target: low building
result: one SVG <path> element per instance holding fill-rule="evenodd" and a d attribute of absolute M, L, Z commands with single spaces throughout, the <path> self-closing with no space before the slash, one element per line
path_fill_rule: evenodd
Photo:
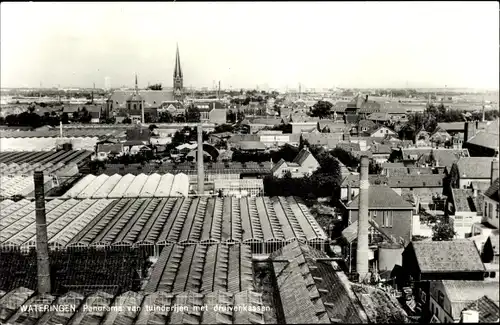
<path fill-rule="evenodd" d="M 273 176 L 280 178 L 284 176 L 289 172 L 292 178 L 300 178 L 305 176 L 310 175 L 320 167 L 319 163 L 308 149 L 304 147 L 295 158 L 292 162 L 287 162 L 282 159 L 275 165 L 273 166 L 272 171 Z"/>
<path fill-rule="evenodd" d="M 429 316 L 434 316 L 442 323 L 456 323 L 460 321 L 462 316 L 462 311 L 481 298 L 486 295 L 490 300 L 498 305 L 499 301 L 499 288 L 498 283 L 481 281 L 444 280 L 439 281 L 434 281 L 430 282 L 430 293 Z"/>
<path fill-rule="evenodd" d="M 397 242 L 402 242 L 409 243 L 412 237 L 412 225 L 413 205 L 405 200 L 393 190 L 389 187 L 385 185 L 374 185 L 369 187 L 369 198 L 368 207 L 370 219 L 377 223 L 387 235 L 396 237 Z M 359 194 L 351 201 L 346 203 L 340 202 L 344 211 L 343 220 L 345 227 L 358 219 L 359 207 Z"/>
<path fill-rule="evenodd" d="M 483 222 L 488 223 L 497 229 L 499 228 L 500 207 L 499 188 L 500 188 L 499 183 L 500 181 L 498 176 L 493 182 L 491 186 L 482 194 L 484 205 L 482 208 L 483 210 Z M 495 175 L 492 176 L 495 177 Z"/>
<path fill-rule="evenodd" d="M 462 312 L 460 322 L 463 323 L 500 323 L 500 308 L 498 302 L 493 301 L 492 299 L 485 295 L 477 300 L 470 303 Z"/>
<path fill-rule="evenodd" d="M 498 162 L 495 158 L 485 157 L 461 157 L 456 163 L 458 168 L 459 178 L 459 188 L 470 188 L 473 182 L 479 182 L 489 184 L 491 184 L 492 166 L 496 160 L 496 169 L 498 172 Z"/>
<path fill-rule="evenodd" d="M 481 222 L 482 216 L 483 196 L 478 194 L 471 190 L 463 189 L 451 189 L 451 195 L 447 200 L 447 204 L 445 212 L 453 222 L 453 226 L 456 233 L 457 238 L 471 237 L 472 227 L 475 223 Z"/>
<path fill-rule="evenodd" d="M 484 279 L 485 267 L 483 263 L 479 252 L 474 242 L 466 239 L 458 239 L 451 241 L 415 241 L 410 243 L 405 249 L 402 254 L 403 258 L 401 277 L 398 282 L 404 285 L 410 281 L 414 284 L 414 289 L 413 293 L 425 314 L 423 316 L 430 319 L 433 314 L 428 312 L 431 310 L 430 298 L 430 284 L 436 281 L 449 280 L 469 281 L 482 282 Z"/>
<path fill-rule="evenodd" d="M 371 131 L 369 135 L 371 136 L 369 137 L 384 137 L 389 135 L 392 136 L 397 136 L 397 133 L 389 128 L 384 126 L 383 126 Z"/>
<path fill-rule="evenodd" d="M 120 155 L 124 152 L 124 148 L 123 144 L 119 143 L 114 144 L 108 143 L 104 143 L 106 144 L 98 144 L 97 147 L 97 159 L 100 160 L 107 160 L 110 154 Z"/>

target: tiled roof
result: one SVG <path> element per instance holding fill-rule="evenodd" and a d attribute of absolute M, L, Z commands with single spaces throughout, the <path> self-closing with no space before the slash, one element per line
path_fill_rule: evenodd
<path fill-rule="evenodd" d="M 442 280 L 442 284 L 444 288 L 445 295 L 451 303 L 452 315 L 454 319 L 459 319 L 463 310 L 473 302 L 486 295 L 493 301 L 498 304 L 499 298 L 499 286 L 498 282 L 482 281 L 451 280 Z M 470 244 L 474 245 L 473 243 L 469 241 Z"/>
<path fill-rule="evenodd" d="M 119 153 L 123 151 L 123 144 L 98 144 L 97 152 L 109 152 L 113 153 L 114 152 Z"/>
<path fill-rule="evenodd" d="M 392 296 L 382 289 L 366 285 L 358 284 L 352 284 L 352 290 L 353 290 L 363 306 L 371 323 L 400 323 L 398 324 L 408 323 L 408 317 L 406 312 L 402 308 L 400 303 Z"/>
<path fill-rule="evenodd" d="M 344 274 L 335 268 L 332 262 L 316 260 L 320 258 L 327 258 L 326 254 L 310 247 L 294 241 L 271 255 L 274 271 L 284 314 L 284 321 L 289 324 L 316 324 L 321 323 L 328 324 L 332 322 L 351 323 L 367 323 L 368 319 L 363 307 L 351 289 L 351 285 Z"/>
<path fill-rule="evenodd" d="M 451 272 L 483 272 L 485 269 L 478 250 L 474 242 L 465 239 L 460 240 L 444 241 L 419 241 L 411 243 L 421 272 L 425 273 L 442 272 L 446 273 Z"/>
<path fill-rule="evenodd" d="M 331 109 L 332 112 L 345 112 L 345 110 L 347 107 L 348 102 L 338 102 L 334 104 L 334 105 Z"/>
<path fill-rule="evenodd" d="M 322 131 L 326 128 L 330 131 L 328 132 L 333 132 L 344 131 L 345 129 L 349 129 L 352 125 L 343 123 L 339 122 L 336 122 L 332 120 L 320 120 L 318 123 L 319 130 Z"/>
<path fill-rule="evenodd" d="M 316 145 L 327 146 L 330 148 L 334 148 L 343 138 L 343 133 L 305 133 L 303 134 L 302 135 L 303 139 L 308 141 L 310 145 Z"/>
<path fill-rule="evenodd" d="M 475 212 L 482 213 L 482 204 L 483 200 L 481 195 L 478 195 L 475 199 L 473 196 L 473 191 L 466 189 L 452 189 L 453 200 L 455 209 L 455 213 L 460 212 Z"/>
<path fill-rule="evenodd" d="M 499 190 L 500 186 L 500 180 L 498 177 L 489 188 L 485 191 L 484 195 L 497 202 L 500 202 Z"/>
<path fill-rule="evenodd" d="M 363 99 L 360 106 L 358 102 L 358 112 L 361 113 L 371 113 L 380 112 L 381 110 L 381 104 L 375 101 L 370 101 L 372 100 L 364 101 Z"/>
<path fill-rule="evenodd" d="M 447 131 L 464 131 L 465 129 L 465 122 L 445 122 L 441 123 L 438 123 L 438 126 L 443 129 Z"/>
<path fill-rule="evenodd" d="M 500 309 L 499 304 L 491 299 L 487 296 L 483 296 L 477 300 L 470 303 L 464 310 L 477 310 L 479 313 L 479 323 L 491 323 L 498 322 Z"/>
<path fill-rule="evenodd" d="M 419 163 L 425 163 L 430 157 L 431 153 L 440 166 L 449 168 L 462 157 L 469 157 L 468 149 L 439 149 L 417 148 L 405 149 L 401 149 L 402 155 L 404 160 L 415 160 Z"/>
<path fill-rule="evenodd" d="M 389 187 L 394 188 L 437 188 L 441 189 L 443 185 L 443 181 L 445 177 L 445 174 L 433 174 L 429 175 L 415 175 L 389 176 L 387 183 Z"/>
<path fill-rule="evenodd" d="M 498 133 L 496 134 L 484 132 L 479 132 L 466 143 L 471 144 L 478 146 L 484 147 L 486 148 L 499 150 L 499 137 Z"/>
<path fill-rule="evenodd" d="M 302 165 L 307 158 L 312 155 L 308 150 L 304 149 L 302 149 L 298 154 L 293 161 L 295 163 Z"/>
<path fill-rule="evenodd" d="M 242 141 L 241 143 L 240 141 L 240 146 L 241 150 L 264 150 L 267 148 L 262 142 L 258 141 Z"/>
<path fill-rule="evenodd" d="M 460 178 L 465 178 L 486 179 L 491 177 L 491 163 L 496 158 L 488 157 L 462 157 L 456 163 L 460 174 Z"/>
<path fill-rule="evenodd" d="M 349 243 L 351 243 L 355 240 L 357 239 L 358 233 L 357 234 L 358 228 L 358 222 L 357 220 L 353 222 L 349 225 L 349 226 L 342 231 L 342 235 L 345 240 Z M 391 243 L 394 241 L 388 235 L 383 232 L 383 231 L 375 221 L 371 220 L 369 220 L 370 228 L 376 232 L 382 235 L 387 241 Z"/>
<path fill-rule="evenodd" d="M 350 174 L 346 176 L 342 182 L 341 187 L 346 187 L 350 184 L 352 188 L 359 188 L 359 178 L 360 178 L 359 174 Z M 388 182 L 388 178 L 386 176 L 382 175 L 369 175 L 369 179 L 370 185 L 378 185 L 385 184 Z"/>
<path fill-rule="evenodd" d="M 387 165 L 382 163 L 383 173 L 386 175 L 390 177 L 395 176 L 418 175 L 432 175 L 434 170 L 430 167 L 405 167 L 401 162 L 401 166 L 395 167 L 400 163 L 388 163 Z M 390 166 L 392 165 L 396 165 L 394 167 Z"/>
<path fill-rule="evenodd" d="M 371 185 L 369 188 L 369 209 L 411 209 L 413 208 L 412 204 L 406 201 L 392 189 L 390 187 L 383 185 Z M 351 202 L 347 204 L 347 208 L 350 209 L 357 210 L 359 207 L 359 195 L 357 195 Z"/>
<path fill-rule="evenodd" d="M 254 134 L 234 134 L 236 135 L 232 135 L 228 140 L 228 142 L 233 143 L 240 143 L 246 141 L 260 141 L 260 135 Z"/>
<path fill-rule="evenodd" d="M 377 112 L 370 114 L 367 118 L 368 120 L 377 121 L 389 121 L 390 119 L 390 117 L 388 113 L 386 112 Z"/>
<path fill-rule="evenodd" d="M 336 147 L 344 150 L 349 152 L 354 151 L 359 151 L 361 150 L 360 145 L 359 143 L 349 142 L 339 142 Z"/>
<path fill-rule="evenodd" d="M 316 123 L 320 121 L 320 119 L 315 117 L 311 117 L 306 115 L 302 115 L 296 116 L 298 115 L 292 115 L 292 123 Z"/>
<path fill-rule="evenodd" d="M 369 150 L 374 154 L 388 154 L 392 153 L 392 147 L 391 145 L 379 144 L 375 144 L 377 145 L 372 145 Z"/>
<path fill-rule="evenodd" d="M 253 119 L 250 123 L 251 124 L 261 124 L 274 126 L 275 125 L 280 125 L 282 121 L 281 118 L 261 118 L 257 119 Z"/>

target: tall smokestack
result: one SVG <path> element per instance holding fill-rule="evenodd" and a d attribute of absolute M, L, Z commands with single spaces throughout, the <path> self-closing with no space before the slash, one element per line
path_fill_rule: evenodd
<path fill-rule="evenodd" d="M 218 90 L 217 99 L 220 99 L 221 83 L 219 80 L 218 85 Z"/>
<path fill-rule="evenodd" d="M 203 151 L 203 128 L 201 124 L 198 124 L 197 129 L 197 139 L 198 145 L 197 156 L 198 178 L 198 193 L 200 194 L 204 194 L 204 172 Z"/>
<path fill-rule="evenodd" d="M 494 159 L 491 164 L 491 186 L 498 177 L 499 179 L 499 163 L 498 159 Z"/>
<path fill-rule="evenodd" d="M 34 171 L 35 197 L 36 223 L 36 242 L 37 262 L 38 294 L 49 294 L 51 291 L 50 270 L 48 249 L 47 228 L 44 191 L 44 177 L 42 171 Z"/>
<path fill-rule="evenodd" d="M 369 257 L 369 241 L 368 236 L 369 222 L 369 183 L 368 179 L 369 169 L 369 160 L 367 156 L 362 156 L 361 159 L 360 182 L 358 220 L 358 235 L 357 244 L 356 267 L 360 282 L 364 281 L 368 275 L 369 271 L 368 261 Z"/>
<path fill-rule="evenodd" d="M 63 124 L 61 120 L 60 122 L 60 138 L 64 137 L 63 136 Z"/>

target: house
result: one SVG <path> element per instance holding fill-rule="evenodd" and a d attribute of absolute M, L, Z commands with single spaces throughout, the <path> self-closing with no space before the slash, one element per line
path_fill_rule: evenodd
<path fill-rule="evenodd" d="M 241 126 L 244 127 L 249 134 L 254 134 L 261 130 L 265 128 L 271 128 L 273 127 L 281 124 L 282 120 L 278 118 L 270 118 L 268 119 L 256 119 L 249 121 L 251 120 L 246 119 L 241 122 Z"/>
<path fill-rule="evenodd" d="M 380 164 L 388 161 L 389 157 L 392 152 L 392 146 L 390 145 L 374 143 L 370 148 L 369 151 L 371 151 L 373 159 L 374 159 L 376 163 Z"/>
<path fill-rule="evenodd" d="M 299 133 L 306 132 L 310 132 L 313 130 L 317 130 L 317 124 L 318 126 L 319 119 L 315 118 L 308 118 L 292 116 L 292 122 L 289 123 L 292 125 L 292 133 L 301 134 Z"/>
<path fill-rule="evenodd" d="M 378 128 L 374 130 L 373 130 L 369 133 L 370 137 L 384 137 L 388 135 L 395 136 L 397 136 L 397 133 L 389 128 L 384 126 L 382 126 Z"/>
<path fill-rule="evenodd" d="M 431 145 L 431 141 L 430 138 L 431 136 L 429 132 L 428 132 L 422 127 L 419 131 L 415 133 L 415 140 L 414 140 L 416 147 L 427 147 Z"/>
<path fill-rule="evenodd" d="M 445 149 L 441 148 L 437 149 L 427 148 L 400 148 L 398 154 L 401 161 L 407 166 L 422 167 L 422 166 L 429 167 L 429 166 L 444 169 L 450 169 L 452 165 L 462 157 L 469 157 L 468 149 Z"/>
<path fill-rule="evenodd" d="M 423 311 L 428 313 L 431 309 L 430 298 L 430 284 L 436 281 L 445 280 L 473 281 L 482 282 L 485 277 L 485 267 L 481 259 L 480 253 L 474 242 L 467 239 L 458 239 L 450 241 L 413 241 L 406 247 L 402 254 L 402 272 L 396 281 L 402 286 L 405 286 L 410 280 L 414 285 L 413 293 L 416 298 L 416 302 L 420 304 Z M 425 315 L 429 318 L 433 315 Z"/>
<path fill-rule="evenodd" d="M 200 112 L 200 121 L 209 123 L 222 124 L 226 123 L 226 109 L 222 102 L 214 101 L 210 102 L 206 101 L 197 101 L 190 104 L 194 107 Z"/>
<path fill-rule="evenodd" d="M 472 302 L 467 306 L 466 306 L 462 312 L 460 322 L 463 323 L 498 323 L 500 315 L 500 308 L 498 302 L 493 301 L 492 299 L 485 295 L 477 300 Z"/>
<path fill-rule="evenodd" d="M 260 134 L 260 139 L 258 140 L 264 144 L 266 148 L 275 148 L 283 146 L 287 144 L 294 146 L 299 146 L 300 142 L 300 134 Z"/>
<path fill-rule="evenodd" d="M 438 126 L 430 136 L 429 138 L 430 142 L 437 145 L 437 146 L 442 145 L 443 145 L 448 142 L 451 141 L 452 137 L 450 134 L 443 129 Z"/>
<path fill-rule="evenodd" d="M 368 205 L 370 219 L 377 223 L 387 235 L 395 237 L 398 242 L 403 241 L 407 243 L 410 242 L 412 235 L 412 214 L 413 208 L 412 204 L 406 201 L 392 189 L 385 185 L 371 185 L 369 188 L 369 200 Z M 341 202 L 344 213 L 343 221 L 346 226 L 358 219 L 359 205 L 359 194 L 352 201 L 345 203 Z"/>
<path fill-rule="evenodd" d="M 310 175 L 320 167 L 319 163 L 316 159 L 308 149 L 307 147 L 304 147 L 298 154 L 292 162 L 287 162 L 282 159 L 272 168 L 272 172 L 273 176 L 280 178 L 284 176 L 288 171 L 293 178 L 300 178 L 305 176 Z"/>
<path fill-rule="evenodd" d="M 355 133 L 359 134 L 366 134 L 373 130 L 374 130 L 378 127 L 376 123 L 370 120 L 366 119 L 367 120 L 360 120 L 358 123 L 357 132 Z"/>
<path fill-rule="evenodd" d="M 107 160 L 110 154 L 114 154 L 118 155 L 123 153 L 124 152 L 124 148 L 123 144 L 119 143 L 113 144 L 115 143 L 105 143 L 103 144 L 98 144 L 97 147 L 97 159 L 102 161 L 103 160 Z"/>
<path fill-rule="evenodd" d="M 344 138 L 342 133 L 304 133 L 300 135 L 304 141 L 307 141 L 311 145 L 317 145 L 322 147 L 326 149 L 334 149 L 340 141 Z"/>
<path fill-rule="evenodd" d="M 388 112 L 377 112 L 375 113 L 369 114 L 366 119 L 374 122 L 383 123 L 389 122 L 391 119 L 391 118 Z"/>
<path fill-rule="evenodd" d="M 481 222 L 482 218 L 483 196 L 478 194 L 472 190 L 468 189 L 452 189 L 450 197 L 447 198 L 447 204 L 445 212 L 453 222 L 453 226 L 458 238 L 471 237 L 472 227 L 475 223 Z"/>
<path fill-rule="evenodd" d="M 318 121 L 317 125 L 318 129 L 321 133 L 328 133 L 343 132 L 347 129 L 349 129 L 352 125 L 339 122 L 337 122 L 334 120 L 330 120 L 324 119 L 326 120 L 322 120 Z"/>
<path fill-rule="evenodd" d="M 500 206 L 499 191 L 499 187 L 498 168 L 497 171 L 497 175 L 493 174 L 492 177 L 498 176 L 494 180 L 489 188 L 482 194 L 484 204 L 483 209 L 483 221 L 491 225 L 497 229 L 499 229 Z M 498 167 L 498 161 L 497 164 Z"/>
<path fill-rule="evenodd" d="M 487 300 L 492 302 L 498 306 L 499 300 L 499 287 L 498 282 L 452 280 L 442 280 L 440 281 L 434 281 L 430 282 L 429 309 L 429 317 L 435 317 L 440 323 L 456 323 L 460 321 L 464 309 L 468 309 L 471 304 L 476 302 L 479 304 L 478 300 L 487 295 Z"/>
<path fill-rule="evenodd" d="M 463 147 L 468 149 L 472 157 L 498 157 L 499 153 L 499 120 L 498 120 L 488 122 L 482 126 L 482 131 L 479 122 L 469 122 L 465 123 L 464 140 Z"/>
<path fill-rule="evenodd" d="M 495 158 L 485 157 L 461 157 L 456 163 L 457 169 L 458 167 L 459 178 L 458 182 L 459 188 L 470 188 L 473 182 L 479 182 L 489 184 L 491 184 L 491 176 L 493 171 L 495 170 L 493 166 L 498 166 L 498 162 Z M 497 172 L 499 167 L 496 167 Z"/>

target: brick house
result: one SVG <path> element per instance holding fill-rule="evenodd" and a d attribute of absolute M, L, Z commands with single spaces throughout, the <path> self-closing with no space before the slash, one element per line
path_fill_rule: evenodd
<path fill-rule="evenodd" d="M 405 200 L 392 189 L 385 185 L 371 185 L 369 188 L 369 216 L 371 220 L 375 221 L 388 236 L 392 236 L 399 240 L 402 239 L 406 243 L 410 242 L 412 235 L 412 225 L 413 205 L 409 202 Z M 345 227 L 358 219 L 359 205 L 359 194 L 350 201 L 345 204 L 341 201 L 344 211 L 343 220 Z"/>
<path fill-rule="evenodd" d="M 307 147 L 304 147 L 295 158 L 292 162 L 287 162 L 282 159 L 274 166 L 271 171 L 274 176 L 280 178 L 284 176 L 286 172 L 290 172 L 293 178 L 300 178 L 311 174 L 320 167 L 319 163 L 316 159 L 308 149 Z"/>

